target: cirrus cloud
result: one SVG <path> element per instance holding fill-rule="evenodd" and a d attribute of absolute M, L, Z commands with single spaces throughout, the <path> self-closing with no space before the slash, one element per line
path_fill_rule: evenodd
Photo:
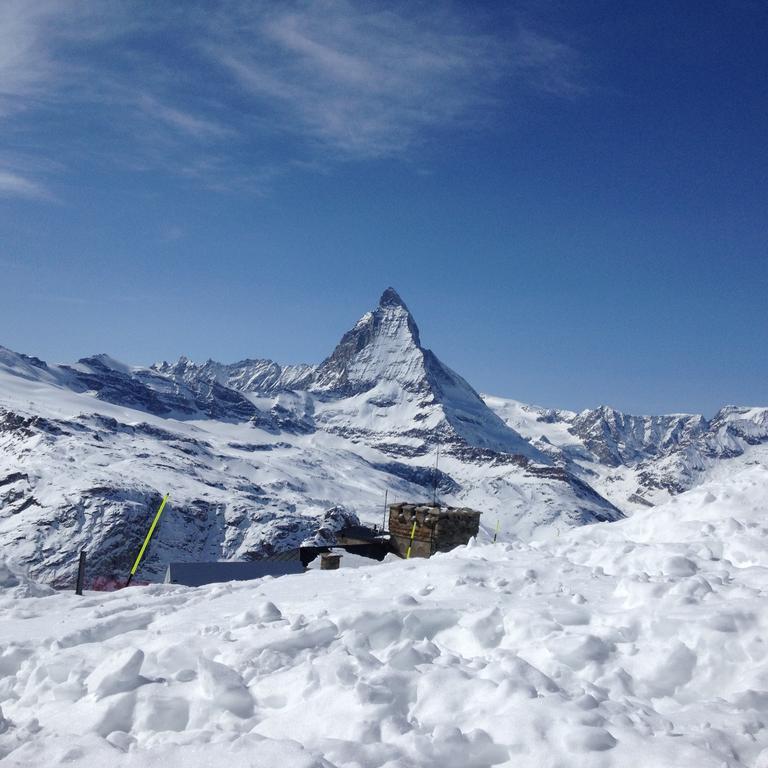
<path fill-rule="evenodd" d="M 0 114 L 11 142 L 35 135 L 35 150 L 75 166 L 96 158 L 149 172 L 172 173 L 219 189 L 242 188 L 242 181 L 271 177 L 292 169 L 343 160 L 404 156 L 431 139 L 433 130 L 481 129 L 492 125 L 499 103 L 530 91 L 569 99 L 582 93 L 578 55 L 569 45 L 513 19 L 501 33 L 457 3 L 378 4 L 348 0 L 315 0 L 277 4 L 255 0 L 171 3 L 97 1 L 8 0 L 0 6 Z M 43 179 L 6 169 L 4 192 L 30 198 L 45 189 Z M 70 135 L 80 114 L 98 129 L 98 146 L 82 148 Z M 45 124 L 45 141 L 34 132 Z"/>

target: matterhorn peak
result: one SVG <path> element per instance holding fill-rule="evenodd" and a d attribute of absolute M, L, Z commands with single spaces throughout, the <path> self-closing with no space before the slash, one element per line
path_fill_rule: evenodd
<path fill-rule="evenodd" d="M 376 309 L 363 315 L 353 328 L 344 335 L 332 354 L 320 365 L 315 374 L 313 389 L 331 391 L 346 395 L 369 390 L 383 380 L 396 381 L 407 387 L 424 378 L 424 357 L 416 324 L 402 299 L 392 287 L 385 290 Z"/>
<path fill-rule="evenodd" d="M 421 346 L 419 330 L 408 307 L 394 288 L 388 287 L 383 293 L 380 299 L 378 308 L 372 313 L 367 313 L 358 324 L 362 323 L 363 319 L 375 325 L 377 333 L 390 336 L 395 335 L 400 336 L 405 347 L 414 347 L 420 350 Z"/>
<path fill-rule="evenodd" d="M 390 335 L 394 332 L 402 336 L 406 346 L 411 346 L 420 349 L 421 345 L 419 330 L 408 307 L 394 288 L 388 287 L 381 296 L 378 307 L 373 313 L 367 313 L 365 317 L 374 322 L 379 333 Z"/>
<path fill-rule="evenodd" d="M 388 287 L 383 293 L 379 301 L 379 308 L 392 307 L 401 307 L 408 313 L 408 309 L 405 303 L 393 287 Z"/>
<path fill-rule="evenodd" d="M 467 443 L 478 447 L 541 458 L 540 454 L 490 410 L 471 386 L 461 377 L 442 363 L 432 352 L 422 346 L 415 321 L 398 293 L 391 287 L 385 290 L 376 309 L 368 312 L 345 334 L 331 355 L 316 369 L 310 389 L 343 398 L 352 397 L 366 393 L 366 409 L 376 408 L 379 416 L 389 408 L 394 411 L 388 422 L 390 430 L 398 419 L 412 437 L 427 428 L 447 428 Z"/>

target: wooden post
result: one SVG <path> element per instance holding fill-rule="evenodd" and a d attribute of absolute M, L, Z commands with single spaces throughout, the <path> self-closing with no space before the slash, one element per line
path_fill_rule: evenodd
<path fill-rule="evenodd" d="M 86 561 L 86 555 L 85 550 L 81 550 L 79 557 L 78 573 L 76 587 L 76 594 L 82 596 L 83 592 L 84 581 Z"/>

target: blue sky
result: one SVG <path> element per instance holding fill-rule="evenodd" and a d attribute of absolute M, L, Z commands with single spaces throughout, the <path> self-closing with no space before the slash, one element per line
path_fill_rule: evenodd
<path fill-rule="evenodd" d="M 768 6 L 761 2 L 527 2 L 494 4 L 313 2 L 60 2 L 56 0 L 4 0 L 0 16 L 0 345 L 61 362 L 101 351 L 140 365 L 185 354 L 194 359 L 268 357 L 283 362 L 319 362 L 389 284 L 398 290 L 416 316 L 424 343 L 481 390 L 555 407 L 582 408 L 605 403 L 633 412 L 700 411 L 710 415 L 723 403 L 768 405 Z"/>

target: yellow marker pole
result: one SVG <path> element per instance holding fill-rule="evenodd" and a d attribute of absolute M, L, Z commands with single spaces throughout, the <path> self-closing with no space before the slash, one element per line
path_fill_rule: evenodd
<path fill-rule="evenodd" d="M 499 520 L 497 519 L 495 531 L 493 538 L 493 543 L 496 543 L 499 530 Z"/>
<path fill-rule="evenodd" d="M 169 498 L 169 494 L 166 494 L 163 498 L 140 550 L 131 570 L 126 586 L 130 585 L 131 581 L 137 570 L 141 560 L 148 546 L 150 540 L 155 529 L 166 504 Z"/>
<path fill-rule="evenodd" d="M 414 520 L 410 536 L 410 540 L 409 545 L 407 549 L 406 555 L 406 559 L 410 559 L 411 551 L 412 546 L 415 534 L 417 524 L 416 520 Z"/>

